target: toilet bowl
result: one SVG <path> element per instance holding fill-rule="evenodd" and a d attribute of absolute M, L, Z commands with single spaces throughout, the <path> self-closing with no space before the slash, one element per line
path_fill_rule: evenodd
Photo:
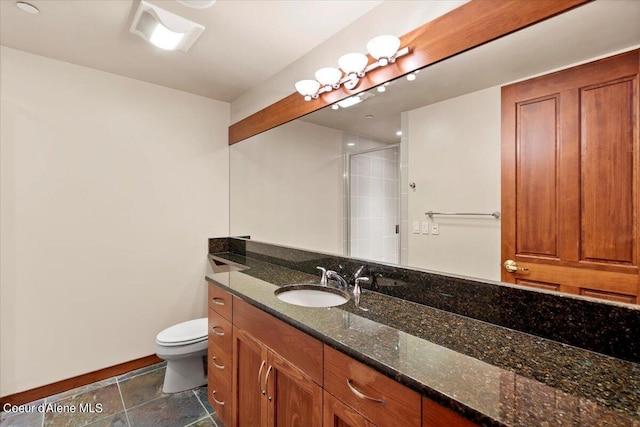
<path fill-rule="evenodd" d="M 180 323 L 163 330 L 156 337 L 156 355 L 167 362 L 162 392 L 167 393 L 174 393 L 202 386 L 207 383 L 206 370 L 207 340 L 207 318 L 201 318 Z"/>

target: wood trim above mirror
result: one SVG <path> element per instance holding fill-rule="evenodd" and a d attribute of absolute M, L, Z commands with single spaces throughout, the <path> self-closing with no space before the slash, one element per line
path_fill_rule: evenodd
<path fill-rule="evenodd" d="M 431 21 L 401 37 L 401 46 L 408 46 L 410 50 L 409 54 L 397 60 L 394 64 L 371 71 L 361 80 L 355 91 L 350 91 L 343 88 L 326 93 L 317 99 L 307 102 L 299 94 L 294 93 L 246 118 L 235 123 L 229 127 L 229 146 L 250 137 L 298 118 L 359 92 L 364 91 L 383 83 L 440 61 L 587 3 L 594 0 L 472 0 L 442 16 Z"/>

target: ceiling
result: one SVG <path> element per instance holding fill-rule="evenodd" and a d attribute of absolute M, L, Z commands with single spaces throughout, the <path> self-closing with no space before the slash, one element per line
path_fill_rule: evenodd
<path fill-rule="evenodd" d="M 324 126 L 372 137 L 385 142 L 396 143 L 401 139 L 395 134 L 401 128 L 401 113 L 444 100 L 483 89 L 527 78 L 615 52 L 640 46 L 640 0 L 598 0 L 578 8 L 428 67 L 420 71 L 413 82 L 408 82 L 404 77 L 392 82 L 384 93 L 378 93 L 375 88 L 369 91 L 374 96 L 352 107 L 336 110 L 327 107 L 306 116 L 303 120 Z"/>
<path fill-rule="evenodd" d="M 147 0 L 153 4 L 205 26 L 205 30 L 188 53 L 180 51 L 164 51 L 149 44 L 140 37 L 129 32 L 131 22 L 140 0 L 24 0 L 40 9 L 39 15 L 32 15 L 17 9 L 15 0 L 0 0 L 0 44 L 4 46 L 220 100 L 230 102 L 249 89 L 263 82 L 381 3 L 381 0 L 218 0 L 212 7 L 205 9 L 190 8 L 174 0 Z"/>

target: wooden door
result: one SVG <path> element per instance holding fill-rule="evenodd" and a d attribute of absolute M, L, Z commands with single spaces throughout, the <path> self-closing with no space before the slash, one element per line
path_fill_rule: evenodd
<path fill-rule="evenodd" d="M 323 427 L 376 427 L 376 425 L 371 422 L 355 410 L 349 407 L 326 391 L 324 393 L 323 420 Z"/>
<path fill-rule="evenodd" d="M 639 50 L 630 52 L 504 87 L 502 92 L 502 262 L 514 260 L 519 270 L 510 273 L 503 269 L 502 280 L 523 285 L 627 302 L 638 302 L 638 242 L 640 238 L 638 220 L 639 190 L 638 94 Z"/>
<path fill-rule="evenodd" d="M 265 381 L 267 392 L 267 400 L 269 404 L 269 426 L 280 427 L 322 427 L 322 407 L 323 401 L 322 388 L 301 371 L 276 354 L 269 352 L 267 375 Z"/>
<path fill-rule="evenodd" d="M 234 393 L 234 414 L 233 425 L 239 427 L 266 427 L 268 422 L 268 404 L 265 397 L 266 393 L 264 382 L 267 369 L 268 350 L 261 343 L 241 329 L 234 327 L 234 378 L 233 382 L 235 386 Z"/>

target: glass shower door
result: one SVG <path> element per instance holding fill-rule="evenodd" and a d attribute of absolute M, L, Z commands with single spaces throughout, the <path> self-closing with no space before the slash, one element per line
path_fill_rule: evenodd
<path fill-rule="evenodd" d="M 354 257 L 368 259 L 388 263 L 399 263 L 399 222 L 399 147 L 395 145 L 387 148 L 379 148 L 348 155 L 349 167 L 348 179 L 349 205 L 349 255 Z"/>

